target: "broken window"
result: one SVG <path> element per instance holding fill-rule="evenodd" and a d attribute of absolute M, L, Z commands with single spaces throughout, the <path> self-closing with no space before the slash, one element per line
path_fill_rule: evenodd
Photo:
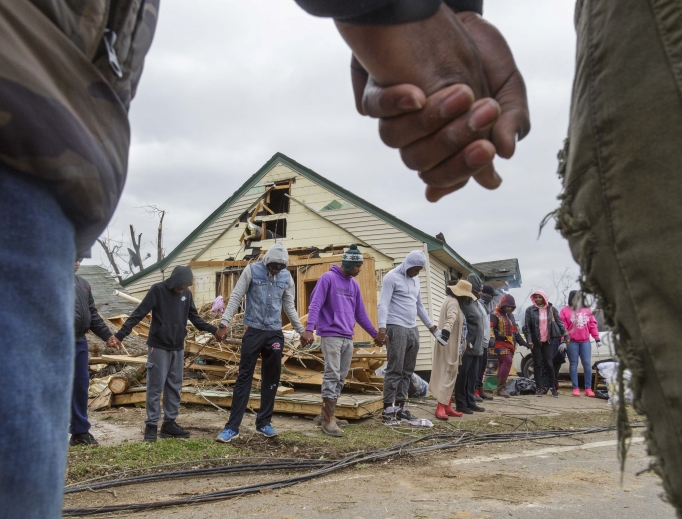
<path fill-rule="evenodd" d="M 319 210 L 322 211 L 329 211 L 341 209 L 351 208 L 352 206 L 348 203 L 344 201 L 333 200 L 325 206 Z"/>

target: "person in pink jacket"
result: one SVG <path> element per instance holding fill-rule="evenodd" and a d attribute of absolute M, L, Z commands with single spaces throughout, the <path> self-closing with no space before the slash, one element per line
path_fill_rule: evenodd
<path fill-rule="evenodd" d="M 579 357 L 583 365 L 585 388 L 585 396 L 594 398 L 595 394 L 592 389 L 591 349 L 590 334 L 595 340 L 599 347 L 601 343 L 596 320 L 589 308 L 584 307 L 574 310 L 573 306 L 579 291 L 570 291 L 567 305 L 561 310 L 560 316 L 569 335 L 570 339 L 567 350 L 570 366 L 569 370 L 573 388 L 573 396 L 580 397 L 580 390 L 578 384 L 578 375 L 577 371 Z"/>

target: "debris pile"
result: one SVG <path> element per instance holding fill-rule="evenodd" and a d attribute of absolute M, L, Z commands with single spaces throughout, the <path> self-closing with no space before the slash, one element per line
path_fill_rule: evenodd
<path fill-rule="evenodd" d="M 223 341 L 217 341 L 213 335 L 200 331 L 188 323 L 185 345 L 185 374 L 181 401 L 224 407 L 231 405 L 231 386 L 235 383 L 240 361 L 240 347 L 246 328 L 242 320 L 243 314 L 238 314 L 228 323 L 227 336 Z M 147 345 L 145 341 L 149 331 L 150 316 L 135 326 L 132 334 L 123 341 L 128 355 L 107 346 L 90 332 L 87 336 L 90 354 L 90 367 L 92 375 L 89 407 L 93 410 L 100 410 L 114 405 L 137 404 L 144 402 Z M 319 412 L 318 400 L 324 367 L 324 358 L 318 342 L 308 347 L 301 346 L 299 334 L 287 325 L 283 327 L 284 341 L 280 384 L 277 395 L 298 405 L 276 405 L 276 411 L 300 414 L 315 414 Z M 354 410 L 347 410 L 346 417 L 357 418 L 369 414 L 378 405 L 383 387 L 383 377 L 374 374 L 386 361 L 386 351 L 369 343 L 356 343 L 353 359 L 344 390 L 356 394 L 348 396 L 346 404 Z M 212 312 L 212 303 L 207 303 L 198 309 L 200 316 L 208 322 L 217 326 L 222 318 Z M 258 405 L 261 376 L 259 359 L 254 375 L 252 400 Z M 113 332 L 122 326 L 128 316 L 120 315 L 104 320 Z M 338 403 L 343 407 L 345 400 Z"/>

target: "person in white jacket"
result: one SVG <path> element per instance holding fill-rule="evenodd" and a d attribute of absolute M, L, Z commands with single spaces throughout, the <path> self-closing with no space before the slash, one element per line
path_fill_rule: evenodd
<path fill-rule="evenodd" d="M 430 319 L 422 302 L 418 274 L 426 266 L 426 259 L 423 251 L 416 250 L 409 253 L 402 264 L 386 274 L 383 280 L 378 311 L 378 321 L 379 331 L 375 340 L 381 343 L 387 340 L 387 367 L 385 373 L 383 393 L 384 412 L 382 416 L 384 423 L 394 423 L 398 421 L 410 421 L 416 419 L 405 407 L 410 380 L 415 368 L 419 346 L 419 334 L 416 319 L 417 315 L 432 333 L 436 332 L 437 328 Z"/>

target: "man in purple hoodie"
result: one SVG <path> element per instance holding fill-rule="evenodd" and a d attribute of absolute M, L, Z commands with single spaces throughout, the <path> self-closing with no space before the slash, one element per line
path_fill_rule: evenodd
<path fill-rule="evenodd" d="M 335 406 L 342 389 L 352 360 L 353 350 L 353 335 L 356 322 L 375 339 L 377 332 L 366 313 L 360 288 L 354 278 L 359 274 L 364 260 L 356 245 L 354 243 L 343 253 L 341 267 L 335 265 L 327 272 L 320 277 L 312 293 L 306 329 L 301 339 L 313 342 L 315 328 L 321 339 L 321 349 L 324 356 L 325 364 L 321 393 L 323 401 L 322 410 L 322 431 L 331 436 L 342 437 L 343 433 L 336 422 L 335 415 Z"/>

